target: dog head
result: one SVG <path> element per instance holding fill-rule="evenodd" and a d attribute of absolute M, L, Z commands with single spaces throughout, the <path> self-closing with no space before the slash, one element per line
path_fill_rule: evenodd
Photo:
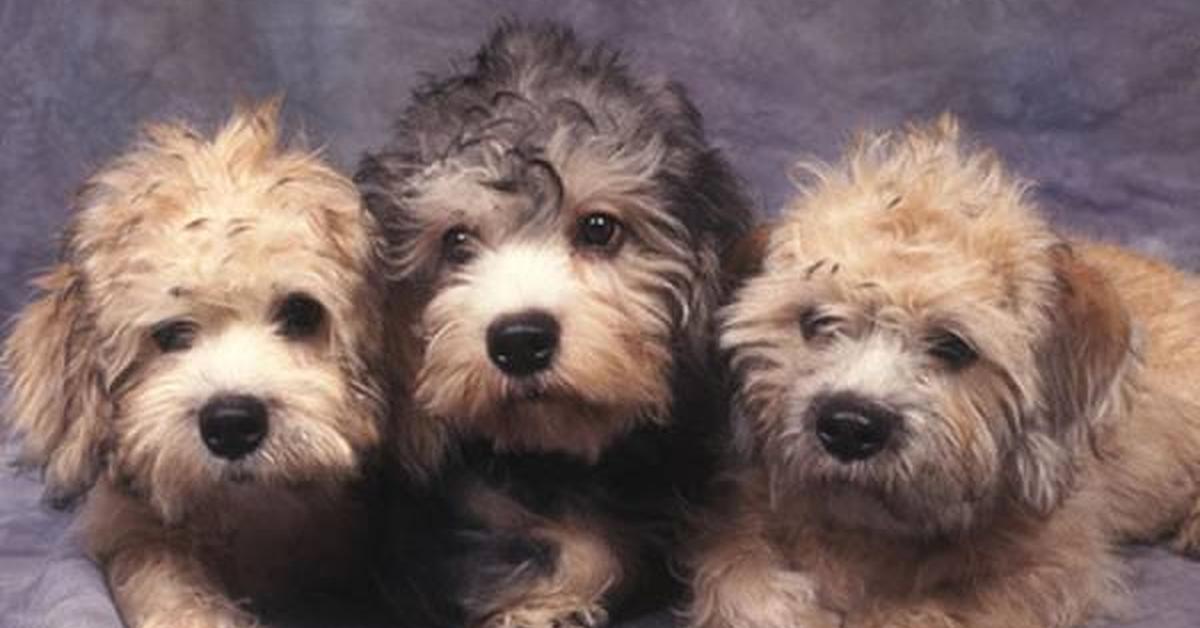
<path fill-rule="evenodd" d="M 63 500 L 84 492 L 102 472 L 149 500 L 166 519 L 181 516 L 191 499 L 218 491 L 229 481 L 283 485 L 323 482 L 356 473 L 360 455 L 377 439 L 380 391 L 371 374 L 370 356 L 377 348 L 379 315 L 369 277 L 370 239 L 358 196 L 351 183 L 308 154 L 278 147 L 277 103 L 240 112 L 211 140 L 181 125 L 150 126 L 137 147 L 95 175 L 79 195 L 79 210 L 66 234 L 60 264 L 36 282 L 41 295 L 20 314 L 3 350 L 13 392 L 7 417 L 23 435 L 26 460 L 43 467 L 50 497 Z"/>
<path fill-rule="evenodd" d="M 792 489 L 813 495 L 842 524 L 901 534 L 931 535 L 965 530 L 1009 503 L 1042 513 L 1051 511 L 1070 489 L 1081 448 L 1104 417 L 1129 354 L 1130 328 L 1117 296 L 1099 274 L 1078 260 L 1038 217 L 1025 196 L 1025 185 L 1007 174 L 991 155 L 962 146 L 955 123 L 947 117 L 933 127 L 864 139 L 840 167 L 811 166 L 815 183 L 801 194 L 771 238 L 761 274 L 749 281 L 728 310 L 721 337 L 741 381 L 737 437 L 746 453 L 761 457 L 771 471 L 774 494 L 780 498 Z"/>
<path fill-rule="evenodd" d="M 414 301 L 415 318 L 401 325 L 415 357 L 413 393 L 429 425 L 413 429 L 484 436 L 501 448 L 564 452 L 594 460 L 612 439 L 641 424 L 668 421 L 680 362 L 704 360 L 710 320 L 720 286 L 719 251 L 745 228 L 749 214 L 730 170 L 705 140 L 697 114 L 677 86 L 636 82 L 610 51 L 582 47 L 568 30 L 510 25 L 503 26 L 480 51 L 470 72 L 438 81 L 420 93 L 402 120 L 392 147 L 363 161 L 357 180 L 384 233 L 383 256 L 391 276 Z M 426 447 L 425 457 L 437 459 L 436 446 Z"/>

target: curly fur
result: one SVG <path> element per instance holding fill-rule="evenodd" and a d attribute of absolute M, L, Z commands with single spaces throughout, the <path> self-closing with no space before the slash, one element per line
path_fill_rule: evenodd
<path fill-rule="evenodd" d="M 698 114 L 677 85 L 636 79 L 608 48 L 582 46 L 569 31 L 555 26 L 507 24 L 499 28 L 466 71 L 438 79 L 417 93 L 387 148 L 364 159 L 356 179 L 384 234 L 379 249 L 398 295 L 390 326 L 402 335 L 415 409 L 400 420 L 399 457 L 410 473 L 428 476 L 448 458 L 454 461 L 448 479 L 452 496 L 490 490 L 495 496 L 465 515 L 496 535 L 536 535 L 556 550 L 552 567 L 503 587 L 475 578 L 457 597 L 470 624 L 549 625 L 573 616 L 596 624 L 614 591 L 628 589 L 635 573 L 607 530 L 594 535 L 569 520 L 612 521 L 631 530 L 635 549 L 647 526 L 664 524 L 652 501 L 669 502 L 681 475 L 704 472 L 692 459 L 704 457 L 686 435 L 720 413 L 722 402 L 710 357 L 711 317 L 725 289 L 719 254 L 746 230 L 750 213 L 736 181 L 719 154 L 706 141 Z M 496 317 L 529 309 L 545 310 L 560 322 L 563 333 L 553 367 L 532 377 L 510 377 L 490 363 L 483 338 Z M 620 222 L 619 244 L 609 248 L 580 245 L 580 220 L 599 211 Z M 444 241 L 452 228 L 468 234 L 463 262 L 449 259 Z M 655 488 L 625 488 L 615 479 L 641 474 Z M 596 562 L 568 558 L 585 545 L 608 556 Z M 602 563 L 614 568 L 595 577 L 580 575 Z M 540 476 L 521 471 L 531 460 L 548 472 Z M 516 518 L 496 514 L 511 509 L 525 514 Z M 448 510 L 463 510 L 456 496 Z"/>
<path fill-rule="evenodd" d="M 381 436 L 384 396 L 379 380 L 380 290 L 371 270 L 370 221 L 352 184 L 309 153 L 279 147 L 276 102 L 240 111 L 212 138 L 181 124 L 149 125 L 137 146 L 99 171 L 84 186 L 57 265 L 37 281 L 38 298 L 21 312 L 4 346 L 3 363 L 13 389 L 6 417 L 23 437 L 25 462 L 44 470 L 48 498 L 63 504 L 84 495 L 83 528 L 87 548 L 104 566 L 123 618 L 132 626 L 247 625 L 256 621 L 239 602 L 288 592 L 307 567 L 317 563 L 335 579 L 362 523 L 353 489 Z M 200 410 L 212 399 L 231 394 L 254 396 L 268 407 L 269 430 L 258 449 L 236 461 L 216 456 L 206 446 L 198 426 Z M 309 337 L 289 338 L 281 326 L 281 304 L 294 293 L 306 295 L 322 307 L 324 321 Z M 155 341 L 157 332 L 181 320 L 189 326 L 190 341 L 169 350 Z"/>
<path fill-rule="evenodd" d="M 1196 505 L 1200 499 L 1200 395 L 1185 380 L 1200 371 L 1200 352 L 1182 336 L 1200 321 L 1200 286 L 1192 276 L 1111 247 L 1061 238 L 1042 221 L 1026 192 L 1027 184 L 1011 176 L 991 154 L 967 146 L 952 118 L 932 126 L 862 139 L 841 166 L 805 165 L 812 177 L 769 238 L 761 273 L 749 281 L 725 313 L 721 338 L 739 379 L 736 425 L 738 452 L 727 473 L 723 512 L 702 525 L 692 560 L 694 595 L 688 615 L 695 626 L 921 626 L 1068 627 L 1108 609 L 1121 597 L 1114 542 L 1175 536 L 1177 547 L 1195 553 Z M 887 409 L 896 417 L 893 436 L 881 452 L 864 460 L 840 461 L 823 448 L 815 426 L 821 401 L 845 393 Z M 961 338 L 977 357 L 961 365 L 941 359 L 936 344 L 950 332 Z"/>

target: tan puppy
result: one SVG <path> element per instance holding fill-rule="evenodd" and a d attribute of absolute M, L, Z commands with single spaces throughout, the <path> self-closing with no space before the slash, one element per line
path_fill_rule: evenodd
<path fill-rule="evenodd" d="M 741 458 L 731 469 L 719 522 L 705 526 L 695 558 L 691 625 L 709 627 L 1061 627 L 1078 625 L 1107 606 L 1120 590 L 1115 541 L 1168 539 L 1177 550 L 1194 555 L 1200 550 L 1200 348 L 1200 283 L 1188 275 L 1116 248 L 1060 239 L 1040 218 L 1024 187 L 990 155 L 961 145 L 954 121 L 946 118 L 934 127 L 865 139 L 839 167 L 810 167 L 817 184 L 801 193 L 770 238 L 762 273 L 750 281 L 727 312 L 722 339 L 738 375 L 740 390 L 736 427 Z"/>
<path fill-rule="evenodd" d="M 123 619 L 131 626 L 243 626 L 255 621 L 238 600 L 259 602 L 318 583 L 300 579 L 315 574 L 339 580 L 353 564 L 350 554 L 361 521 L 350 490 L 366 455 L 378 440 L 381 390 L 371 376 L 380 318 L 368 272 L 369 234 L 354 186 L 310 154 L 278 148 L 276 104 L 238 113 L 212 140 L 179 125 L 149 126 L 138 146 L 91 178 L 79 198 L 79 212 L 68 229 L 59 265 L 38 280 L 39 297 L 20 314 L 2 354 L 12 385 L 11 406 L 4 415 L 23 436 L 26 461 L 44 469 L 48 496 L 59 502 L 87 493 L 82 524 L 88 549 L 103 566 Z"/>

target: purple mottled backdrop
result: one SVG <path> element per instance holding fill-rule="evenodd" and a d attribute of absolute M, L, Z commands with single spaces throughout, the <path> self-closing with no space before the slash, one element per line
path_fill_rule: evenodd
<path fill-rule="evenodd" d="M 585 37 L 607 39 L 625 49 L 640 71 L 674 77 L 689 86 L 718 144 L 727 149 L 766 215 L 788 196 L 787 167 L 799 156 L 833 157 L 853 128 L 884 127 L 947 110 L 957 113 L 1021 172 L 1039 181 L 1037 193 L 1059 224 L 1092 235 L 1112 238 L 1195 269 L 1200 265 L 1200 3 L 1195 0 L 777 0 L 454 2 L 443 0 L 260 1 L 175 0 L 0 0 L 0 316 L 8 318 L 27 297 L 26 280 L 54 257 L 54 234 L 65 222 L 71 192 L 87 173 L 127 144 L 139 120 L 184 117 L 205 124 L 222 118 L 235 100 L 286 92 L 288 121 L 348 169 L 363 149 L 377 145 L 423 73 L 442 71 L 468 53 L 499 16 L 558 18 L 574 25 Z M 70 540 L 67 516 L 40 508 L 35 479 L 0 473 L 0 626 L 115 627 L 118 623 L 98 574 Z M 1132 551 L 1138 602 L 1123 626 L 1173 628 L 1200 627 L 1200 566 L 1159 552 Z M 665 615 L 639 625 L 666 626 Z"/>

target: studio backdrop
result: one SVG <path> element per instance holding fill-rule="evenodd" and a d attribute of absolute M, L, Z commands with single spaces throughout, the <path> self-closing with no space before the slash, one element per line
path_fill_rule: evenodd
<path fill-rule="evenodd" d="M 1200 266 L 1200 5 L 1194 0 L 670 0 L 453 1 L 449 0 L 0 0 L 0 316 L 7 320 L 29 297 L 28 280 L 57 254 L 56 232 L 67 222 L 73 192 L 92 170 L 127 146 L 142 121 L 184 118 L 210 130 L 238 103 L 283 93 L 285 124 L 349 172 L 365 149 L 380 147 L 394 119 L 427 73 L 442 73 L 465 60 L 501 17 L 563 20 L 588 41 L 607 40 L 640 72 L 683 82 L 704 115 L 711 136 L 744 179 L 763 218 L 773 214 L 793 190 L 788 168 L 802 157 L 835 158 L 857 129 L 884 129 L 950 111 L 961 117 L 969 133 L 993 147 L 1016 171 L 1037 182 L 1032 194 L 1059 226 L 1090 236 L 1108 238 L 1194 269 Z M 0 473 L 0 626 L 114 628 L 118 622 L 98 571 L 82 556 L 69 530 L 70 515 L 39 505 L 37 477 Z M 1125 627 L 1192 628 L 1200 624 L 1200 566 L 1152 549 L 1129 551 L 1137 598 Z M 667 626 L 670 614 L 662 612 L 639 625 Z"/>

